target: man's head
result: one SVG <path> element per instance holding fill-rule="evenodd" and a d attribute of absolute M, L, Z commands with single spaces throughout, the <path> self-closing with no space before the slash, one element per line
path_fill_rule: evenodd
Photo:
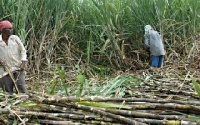
<path fill-rule="evenodd" d="M 13 27 L 11 23 L 12 22 L 7 21 L 9 20 L 3 20 L 5 21 L 1 21 L 0 24 L 0 30 L 2 33 L 3 34 L 4 34 L 8 36 L 12 35 L 13 31 Z"/>
<path fill-rule="evenodd" d="M 150 31 L 148 30 L 152 30 L 152 27 L 150 25 L 146 25 L 145 28 L 145 33 L 148 32 Z"/>

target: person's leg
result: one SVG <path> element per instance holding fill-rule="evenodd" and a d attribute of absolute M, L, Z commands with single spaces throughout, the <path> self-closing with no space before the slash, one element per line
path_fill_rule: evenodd
<path fill-rule="evenodd" d="M 157 68 L 158 67 L 159 57 L 157 56 L 153 56 L 152 54 L 150 61 L 150 65 L 153 67 Z"/>
<path fill-rule="evenodd" d="M 9 93 L 9 94 L 13 94 L 13 90 L 14 84 L 12 80 L 9 75 L 7 75 L 3 77 L 0 79 L 1 86 L 4 92 L 5 91 Z"/>
<path fill-rule="evenodd" d="M 164 55 L 160 55 L 162 56 L 159 56 L 158 68 L 160 68 L 162 66 L 164 59 Z"/>
<path fill-rule="evenodd" d="M 14 74 L 14 78 L 15 76 L 17 86 L 20 93 L 28 93 L 28 92 L 25 86 L 25 79 L 24 72 L 22 71 L 16 71 Z"/>

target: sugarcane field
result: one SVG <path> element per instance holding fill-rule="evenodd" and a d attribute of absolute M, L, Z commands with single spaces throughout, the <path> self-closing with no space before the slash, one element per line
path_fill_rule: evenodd
<path fill-rule="evenodd" d="M 0 41 L 0 125 L 130 125 L 200 125 L 200 16 L 200 0 L 1 0 L 0 3 L 0 30 L 1 34 Z"/>

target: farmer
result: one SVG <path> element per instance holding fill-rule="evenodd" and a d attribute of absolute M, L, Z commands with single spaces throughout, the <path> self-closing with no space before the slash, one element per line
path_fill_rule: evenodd
<path fill-rule="evenodd" d="M 0 22 L 0 29 L 1 33 L 0 38 L 0 82 L 2 89 L 10 94 L 13 94 L 13 90 L 14 86 L 17 92 L 18 93 L 28 93 L 27 89 L 25 87 L 25 76 L 24 74 L 25 64 L 27 60 L 26 50 L 25 49 L 19 37 L 15 35 L 11 35 L 13 34 L 13 27 L 11 23 L 9 21 L 5 20 Z"/>
<path fill-rule="evenodd" d="M 146 25 L 145 28 L 145 34 L 144 36 L 145 40 L 145 44 L 148 49 L 149 47 L 150 53 L 150 64 L 151 68 L 160 68 L 162 66 L 164 58 L 165 52 L 164 47 L 161 36 L 157 31 L 153 30 L 153 29 L 150 25 Z"/>

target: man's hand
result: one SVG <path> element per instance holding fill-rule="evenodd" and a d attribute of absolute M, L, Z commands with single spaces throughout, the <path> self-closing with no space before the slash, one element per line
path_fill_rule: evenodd
<path fill-rule="evenodd" d="M 23 60 L 21 66 L 20 64 L 20 69 L 23 70 L 25 70 L 26 66 L 26 62 L 24 61 Z"/>
<path fill-rule="evenodd" d="M 0 61 L 0 66 L 4 66 L 6 64 L 2 61 Z"/>

